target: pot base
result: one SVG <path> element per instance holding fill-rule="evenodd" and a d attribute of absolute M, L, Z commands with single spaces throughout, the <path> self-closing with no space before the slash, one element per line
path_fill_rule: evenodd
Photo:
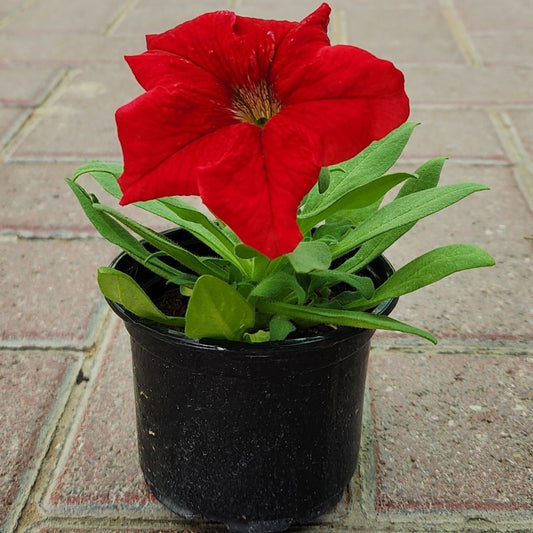
<path fill-rule="evenodd" d="M 186 520 L 202 519 L 223 524 L 230 533 L 280 533 L 288 529 L 294 525 L 304 525 L 308 524 L 317 518 L 333 510 L 342 498 L 344 490 L 334 496 L 322 504 L 295 517 L 271 520 L 228 521 L 223 518 L 215 516 L 201 516 L 186 507 L 181 505 L 172 497 L 168 497 L 160 492 L 157 487 L 147 480 L 145 480 L 155 498 L 168 509 L 177 515 Z"/>

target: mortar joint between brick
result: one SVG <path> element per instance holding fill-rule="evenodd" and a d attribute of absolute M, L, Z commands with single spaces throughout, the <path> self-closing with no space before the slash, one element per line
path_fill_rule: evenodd
<path fill-rule="evenodd" d="M 332 23 L 333 30 L 332 35 L 332 39 L 333 44 L 344 44 L 348 43 L 348 30 L 346 22 L 346 14 L 345 10 L 341 9 L 334 9 L 332 12 Z"/>
<path fill-rule="evenodd" d="M 533 162 L 524 146 L 511 118 L 506 111 L 493 108 L 489 108 L 488 114 L 499 137 L 504 149 L 513 165 L 513 174 L 526 201 L 531 211 L 533 212 Z"/>
<path fill-rule="evenodd" d="M 483 61 L 481 56 L 478 52 L 458 11 L 453 0 L 439 0 L 440 9 L 459 48 L 463 55 L 470 65 L 478 67 L 483 65 Z"/>
<path fill-rule="evenodd" d="M 55 426 L 55 430 L 50 441 L 47 451 L 42 459 L 40 468 L 25 505 L 20 514 L 18 530 L 26 531 L 36 523 L 52 516 L 43 501 L 54 479 L 56 474 L 60 472 L 70 452 L 77 428 L 80 423 L 86 408 L 91 392 L 94 388 L 104 359 L 115 337 L 118 327 L 118 319 L 110 321 L 105 331 L 97 344 L 93 355 L 89 356 L 87 352 L 80 354 L 80 363 L 71 379 L 71 387 Z M 88 382 L 77 384 L 77 377 L 80 371 L 91 377 Z"/>
<path fill-rule="evenodd" d="M 113 34 L 116 29 L 130 12 L 134 9 L 138 2 L 138 0 L 128 0 L 121 6 L 120 6 L 103 31 L 103 36 L 109 36 Z"/>
<path fill-rule="evenodd" d="M 64 68 L 59 74 L 51 85 L 50 85 L 40 101 L 34 106 L 25 118 L 17 127 L 10 137 L 0 149 L 0 161 L 9 161 L 9 155 L 13 152 L 20 140 L 32 130 L 36 123 L 39 115 L 51 100 L 54 99 L 64 85 L 71 77 L 73 71 L 69 68 Z"/>

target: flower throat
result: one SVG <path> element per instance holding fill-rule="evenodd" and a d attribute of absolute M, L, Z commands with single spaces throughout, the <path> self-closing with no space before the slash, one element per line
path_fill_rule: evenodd
<path fill-rule="evenodd" d="M 266 80 L 262 80 L 252 88 L 246 87 L 239 87 L 233 90 L 232 101 L 234 114 L 237 119 L 243 122 L 249 122 L 263 128 L 267 121 L 275 115 L 281 110 L 281 105 L 276 98 L 272 87 L 268 84 Z"/>

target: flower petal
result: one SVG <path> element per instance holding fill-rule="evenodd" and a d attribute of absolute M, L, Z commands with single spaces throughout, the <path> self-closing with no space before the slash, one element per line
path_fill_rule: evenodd
<path fill-rule="evenodd" d="M 150 50 L 139 55 L 126 56 L 126 60 L 137 80 L 144 89 L 148 91 L 158 86 L 165 86 L 170 88 L 187 87 L 199 94 L 203 94 L 208 98 L 225 98 L 229 100 L 231 96 L 231 89 L 216 78 L 209 72 L 181 56 L 169 52 L 156 50 Z"/>
<path fill-rule="evenodd" d="M 277 50 L 269 78 L 277 98 L 282 104 L 282 113 L 286 113 L 314 134 L 315 156 L 318 164 L 325 166 L 351 158 L 374 140 L 380 139 L 405 121 L 409 115 L 409 101 L 405 93 L 403 75 L 391 62 L 379 59 L 368 52 L 353 46 L 342 45 L 330 46 L 325 33 L 328 21 L 329 7 L 325 4 L 290 31 Z"/>
<path fill-rule="evenodd" d="M 272 21 L 238 16 L 228 11 L 218 11 L 200 16 L 160 35 L 147 36 L 147 46 L 150 51 L 164 51 L 181 57 L 205 70 L 231 87 L 246 86 L 252 87 L 261 80 L 266 78 L 277 47 L 289 30 L 298 23 L 283 21 Z"/>
<path fill-rule="evenodd" d="M 205 101 L 186 91 L 170 91 L 164 87 L 157 87 L 139 97 L 116 111 L 116 118 L 119 138 L 122 145 L 124 160 L 124 173 L 119 179 L 119 184 L 123 192 L 122 205 L 141 200 L 147 200 L 163 196 L 182 194 L 186 195 L 198 194 L 197 181 L 197 168 L 200 162 L 211 156 L 216 147 L 209 138 L 212 133 L 237 123 L 230 111 L 222 103 Z"/>
<path fill-rule="evenodd" d="M 273 118 L 263 130 L 246 123 L 236 126 L 224 140 L 224 157 L 210 165 L 206 165 L 198 182 L 202 199 L 212 212 L 232 228 L 242 241 L 272 259 L 294 250 L 302 238 L 296 219 L 298 207 L 303 197 L 316 182 L 320 168 L 314 164 L 308 149 L 307 134 L 296 125 L 282 124 L 277 128 Z"/>

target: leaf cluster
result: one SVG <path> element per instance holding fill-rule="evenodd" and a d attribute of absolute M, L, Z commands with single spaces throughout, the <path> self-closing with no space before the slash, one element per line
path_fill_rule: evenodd
<path fill-rule="evenodd" d="M 98 269 L 98 283 L 104 295 L 137 316 L 171 327 L 183 327 L 186 336 L 253 342 L 282 341 L 295 330 L 317 324 L 393 330 L 414 334 L 436 342 L 430 333 L 371 311 L 381 303 L 419 289 L 461 270 L 494 265 L 493 257 L 475 245 L 457 244 L 434 249 L 409 262 L 377 288 L 363 270 L 419 221 L 487 187 L 473 183 L 438 186 L 444 158 L 426 161 L 415 173 L 390 172 L 405 146 L 416 124 L 408 121 L 381 140 L 373 143 L 351 160 L 322 169 L 318 182 L 301 203 L 297 220 L 305 238 L 293 252 L 272 260 L 241 243 L 228 226 L 209 217 L 175 196 L 135 203 L 137 207 L 163 218 L 173 226 L 185 229 L 210 251 L 204 256 L 199 256 L 167 237 L 126 216 L 121 211 L 102 203 L 79 184 L 78 177 L 88 173 L 108 193 L 117 199 L 122 196 L 117 181 L 122 172 L 121 165 L 94 161 L 78 169 L 68 183 L 89 219 L 101 235 L 171 285 L 177 285 L 188 302 L 185 316 L 168 316 L 160 311 L 136 281 L 125 273 L 110 267 Z M 393 200 L 385 203 L 384 198 L 391 190 L 401 185 Z"/>

